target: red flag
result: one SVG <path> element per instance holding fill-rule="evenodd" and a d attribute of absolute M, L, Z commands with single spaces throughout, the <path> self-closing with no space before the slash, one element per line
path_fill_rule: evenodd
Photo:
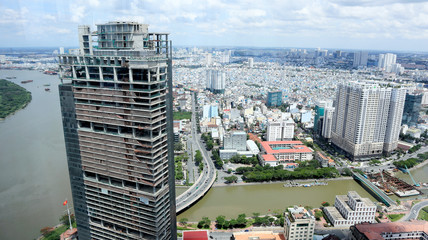
<path fill-rule="evenodd" d="M 66 199 L 63 203 L 63 207 L 64 206 L 67 204 L 67 200 Z"/>

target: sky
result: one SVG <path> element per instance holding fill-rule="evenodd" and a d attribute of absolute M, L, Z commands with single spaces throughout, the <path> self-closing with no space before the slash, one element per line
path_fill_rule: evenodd
<path fill-rule="evenodd" d="M 136 0 L 129 1 L 113 0 L 75 0 L 71 1 L 51 0 L 0 0 L 0 47 L 42 47 L 78 46 L 77 31 L 78 25 L 89 25 L 94 28 L 96 24 L 119 20 L 134 21 L 149 24 L 149 31 L 169 33 L 174 46 L 224 46 L 322 48 L 415 51 L 428 51 L 428 1 L 418 0 L 273 0 L 266 1 L 248 0 Z"/>

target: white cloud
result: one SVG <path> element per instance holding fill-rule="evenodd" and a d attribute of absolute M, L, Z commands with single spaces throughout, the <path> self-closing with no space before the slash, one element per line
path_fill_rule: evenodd
<path fill-rule="evenodd" d="M 359 39 L 376 40 L 383 39 L 389 41 L 400 39 L 428 41 L 428 2 L 413 0 L 310 0 L 306 1 L 284 0 L 272 0 L 268 1 L 252 0 L 134 0 L 130 1 L 112 0 L 72 0 L 74 1 L 56 3 L 51 5 L 57 6 L 56 12 L 38 12 L 31 4 L 27 4 L 25 8 L 18 8 L 11 6 L 0 6 L 0 34 L 9 30 L 5 27 L 12 24 L 20 26 L 29 34 L 44 33 L 47 39 L 56 39 L 49 35 L 47 28 L 42 26 L 55 26 L 50 31 L 62 34 L 69 34 L 75 32 L 78 24 L 87 24 L 100 23 L 113 20 L 129 20 L 150 24 L 150 29 L 154 31 L 164 31 L 179 35 L 181 40 L 186 40 L 185 36 L 196 39 L 202 44 L 208 41 L 219 42 L 228 42 L 232 35 L 236 45 L 253 37 L 262 44 L 269 40 L 262 36 L 269 36 L 270 45 L 276 39 L 291 38 L 317 43 L 317 38 L 330 39 L 333 45 L 336 38 L 347 39 Z M 278 45 L 284 44 L 281 40 Z M 55 0 L 44 0 L 48 2 Z"/>

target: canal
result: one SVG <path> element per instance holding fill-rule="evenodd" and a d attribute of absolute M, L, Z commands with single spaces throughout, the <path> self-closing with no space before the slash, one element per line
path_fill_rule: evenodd
<path fill-rule="evenodd" d="M 190 221 L 199 221 L 203 217 L 208 217 L 214 219 L 221 214 L 229 218 L 236 218 L 239 214 L 244 213 L 249 217 L 255 212 L 262 214 L 266 214 L 271 213 L 276 210 L 283 211 L 290 206 L 295 205 L 319 207 L 323 201 L 327 201 L 332 205 L 336 195 L 346 195 L 348 191 L 355 190 L 363 197 L 367 197 L 373 200 L 375 199 L 357 183 L 353 180 L 342 180 L 340 181 L 329 181 L 327 186 L 299 187 L 284 187 L 283 183 L 261 184 L 237 186 L 215 187 L 211 188 L 205 197 L 190 208 L 177 216 L 177 219 L 186 218 Z"/>

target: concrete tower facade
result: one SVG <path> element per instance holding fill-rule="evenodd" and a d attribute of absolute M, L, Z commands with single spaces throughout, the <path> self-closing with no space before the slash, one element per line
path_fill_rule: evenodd
<path fill-rule="evenodd" d="M 397 145 L 403 111 L 406 89 L 395 86 L 394 87 L 372 82 L 353 82 L 346 84 L 339 84 L 336 94 L 335 109 L 332 125 L 332 142 L 338 147 L 345 151 L 355 160 L 363 160 L 380 155 L 384 152 L 389 152 L 395 149 Z"/>
<path fill-rule="evenodd" d="M 97 32 L 91 32 L 89 26 L 79 26 L 79 36 L 80 48 L 59 56 L 60 75 L 61 83 L 59 87 L 65 139 L 72 192 L 78 230 L 80 239 L 176 239 L 176 219 L 174 179 L 172 116 L 172 72 L 170 44 L 167 33 L 148 33 L 148 25 L 132 22 L 111 22 L 97 25 Z"/>

